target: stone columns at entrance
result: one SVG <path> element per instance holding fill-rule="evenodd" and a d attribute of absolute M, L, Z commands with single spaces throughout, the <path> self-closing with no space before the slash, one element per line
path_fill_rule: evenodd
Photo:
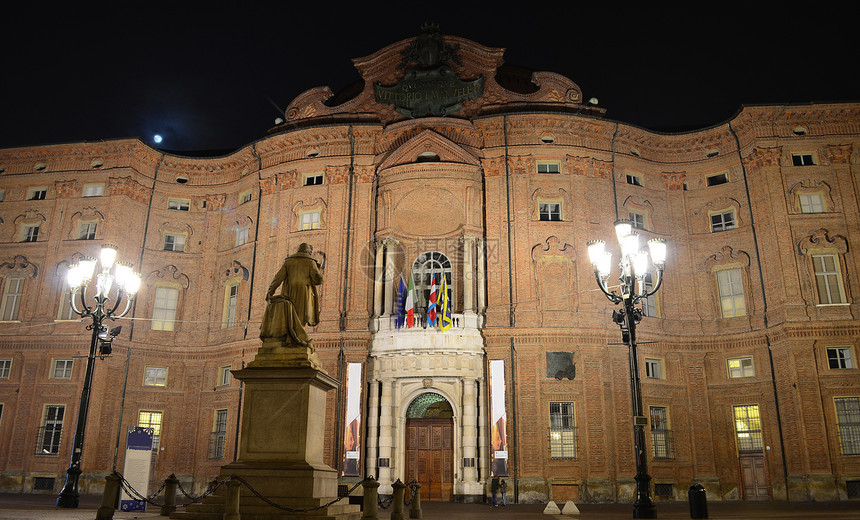
<path fill-rule="evenodd" d="M 367 438 L 366 442 L 367 446 L 366 459 L 366 476 L 374 476 L 378 481 L 379 475 L 377 475 L 376 466 L 378 454 L 378 440 L 379 434 L 378 411 L 380 403 L 379 400 L 379 383 L 376 381 L 371 381 L 369 386 L 368 407 L 368 421 Z"/>
<path fill-rule="evenodd" d="M 466 483 L 477 482 L 477 463 L 479 459 L 477 451 L 478 427 L 477 391 L 477 381 L 473 380 L 463 379 L 463 404 L 462 408 L 463 414 L 463 458 L 466 460 L 471 460 L 472 464 L 468 466 L 464 464 L 463 473 L 463 479 Z"/>
<path fill-rule="evenodd" d="M 479 433 L 478 459 L 477 464 L 480 468 L 480 473 L 485 479 L 488 478 L 490 469 L 489 464 L 489 453 L 488 438 L 489 440 L 488 424 L 489 420 L 488 403 L 489 395 L 479 395 L 478 429 Z M 480 388 L 487 389 L 486 385 L 482 384 Z"/>
<path fill-rule="evenodd" d="M 391 490 L 392 474 L 391 470 L 393 450 L 393 444 L 392 387 L 393 382 L 383 382 L 380 401 L 379 436 L 379 459 L 385 459 L 388 461 L 387 468 L 380 465 L 379 472 L 380 489 L 379 492 L 383 494 L 390 494 Z"/>

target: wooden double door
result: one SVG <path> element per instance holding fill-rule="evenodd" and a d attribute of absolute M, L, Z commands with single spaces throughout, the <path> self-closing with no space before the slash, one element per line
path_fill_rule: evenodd
<path fill-rule="evenodd" d="M 765 466 L 765 456 L 761 453 L 742 453 L 739 457 L 739 465 L 743 490 L 743 498 L 749 500 L 765 500 L 769 498 L 768 493 L 768 487 L 767 472 Z"/>
<path fill-rule="evenodd" d="M 453 500 L 453 483 L 454 479 L 453 462 L 453 420 L 449 418 L 416 418 L 406 420 L 406 470 L 405 481 L 410 483 L 413 479 L 421 484 L 421 500 L 448 501 Z"/>

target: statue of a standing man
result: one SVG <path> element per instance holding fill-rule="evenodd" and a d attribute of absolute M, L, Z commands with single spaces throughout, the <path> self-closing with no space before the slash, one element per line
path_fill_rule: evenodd
<path fill-rule="evenodd" d="M 319 263 L 311 256 L 313 250 L 311 245 L 302 242 L 296 253 L 286 258 L 282 266 L 270 284 L 266 297 L 267 305 L 261 327 L 260 337 L 264 340 L 264 345 L 269 340 L 283 341 L 282 346 L 288 347 L 306 347 L 313 353 L 313 343 L 304 329 L 305 325 L 316 326 L 319 322 L 320 311 L 317 288 L 323 281 Z M 281 287 L 280 295 L 276 295 L 277 287 Z"/>

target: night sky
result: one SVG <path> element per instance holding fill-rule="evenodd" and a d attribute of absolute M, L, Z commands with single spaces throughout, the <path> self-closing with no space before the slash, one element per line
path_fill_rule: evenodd
<path fill-rule="evenodd" d="M 857 7 L 836 7 L 824 2 L 803 5 L 807 11 L 793 11 L 785 4 L 775 4 L 776 13 L 762 7 L 720 12 L 728 4 L 700 3 L 709 6 L 688 10 L 654 2 L 637 2 L 635 7 L 619 7 L 620 2 L 605 2 L 606 7 L 590 8 L 579 2 L 457 2 L 352 2 L 360 7 L 346 9 L 329 2 L 310 2 L 305 6 L 264 7 L 251 2 L 190 3 L 138 3 L 138 12 L 108 5 L 98 10 L 55 10 L 35 1 L 16 16 L 5 16 L 1 23 L 4 49 L 0 57 L 0 148 L 133 137 L 165 150 L 192 153 L 198 151 L 231 151 L 263 137 L 293 98 L 307 89 L 327 85 L 336 92 L 359 78 L 350 59 L 366 56 L 388 45 L 419 34 L 422 22 L 435 21 L 443 33 L 464 37 L 487 46 L 506 48 L 506 63 L 564 74 L 580 86 L 585 99 L 597 97 L 608 118 L 667 133 L 702 128 L 725 122 L 746 105 L 860 100 L 860 90 L 854 77 L 858 68 Z M 165 139 L 157 146 L 151 140 L 156 133 Z"/>

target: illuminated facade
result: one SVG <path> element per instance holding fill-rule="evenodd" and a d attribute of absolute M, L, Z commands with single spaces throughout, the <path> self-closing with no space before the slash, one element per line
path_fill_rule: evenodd
<path fill-rule="evenodd" d="M 163 153 L 135 139 L 0 149 L 0 491 L 59 490 L 69 459 L 89 334 L 68 309 L 63 280 L 69 265 L 110 242 L 143 274 L 143 285 L 110 356 L 97 362 L 83 464 L 83 491 L 98 492 L 112 467 L 123 468 L 125 431 L 136 424 L 158 428 L 153 479 L 173 474 L 199 491 L 234 457 L 242 389 L 229 373 L 254 359 L 266 289 L 283 259 L 308 242 L 323 265 L 322 322 L 310 331 L 327 372 L 344 384 L 328 395 L 327 463 L 345 472 L 344 483 L 375 475 L 386 493 L 395 479 L 421 481 L 424 500 L 483 500 L 491 474 L 505 474 L 518 501 L 630 501 L 635 485 L 627 352 L 586 256 L 586 240 L 611 239 L 616 219 L 630 219 L 643 237 L 663 237 L 670 246 L 663 289 L 644 305 L 639 350 L 650 471 L 656 500 L 684 500 L 690 483 L 704 484 L 710 499 L 845 499 L 860 496 L 860 336 L 858 279 L 860 104 L 744 107 L 731 121 L 688 134 L 659 134 L 608 119 L 604 108 L 585 102 L 575 82 L 551 72 L 526 72 L 503 64 L 503 51 L 430 31 L 354 61 L 362 80 L 342 94 L 316 87 L 293 100 L 280 124 L 258 141 L 223 157 L 185 157 Z M 438 306 L 444 277 L 451 310 L 451 329 L 429 324 L 425 314 L 435 280 Z M 399 326 L 402 287 L 413 279 L 416 326 Z"/>

